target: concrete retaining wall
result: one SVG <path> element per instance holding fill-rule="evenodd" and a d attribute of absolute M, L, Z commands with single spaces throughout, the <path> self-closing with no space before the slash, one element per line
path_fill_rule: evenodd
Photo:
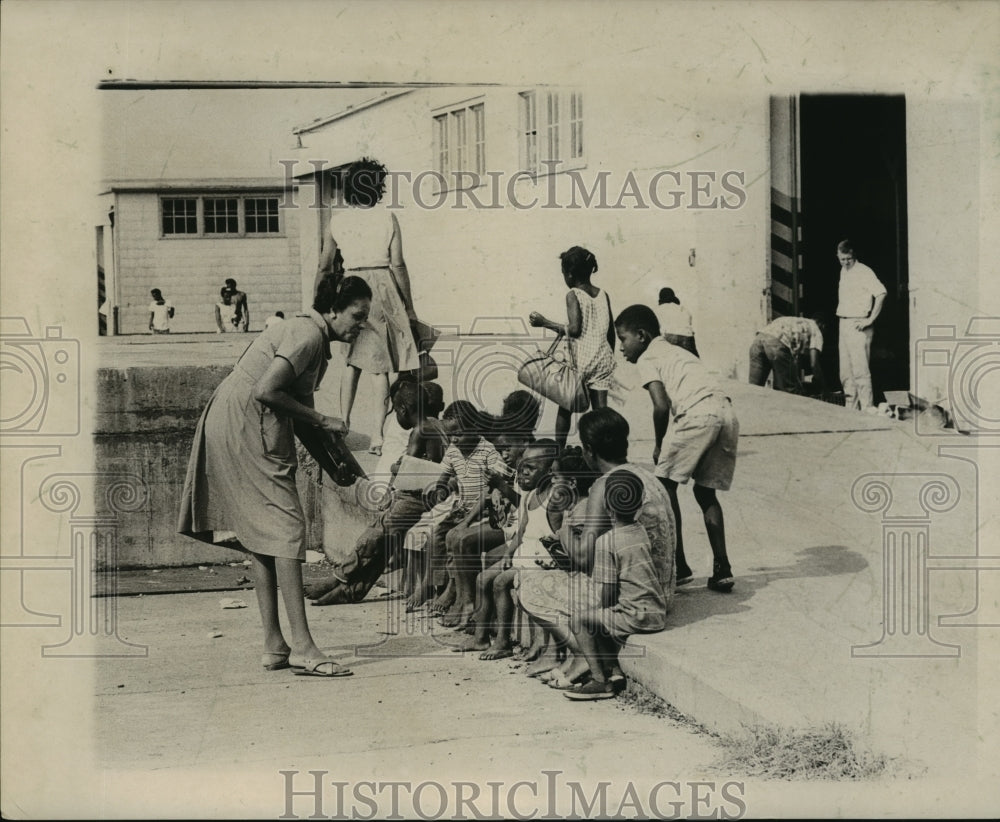
<path fill-rule="evenodd" d="M 95 461 L 101 470 L 95 488 L 96 499 L 105 499 L 108 484 L 100 476 L 125 473 L 142 477 L 148 494 L 147 504 L 136 512 L 118 514 L 118 562 L 120 568 L 180 565 L 231 561 L 234 557 L 232 550 L 219 548 L 176 534 L 179 501 L 196 424 L 214 389 L 229 372 L 232 366 L 177 366 L 100 368 L 97 375 L 97 411 L 94 433 Z M 300 459 L 299 490 L 308 519 L 307 548 L 323 550 L 322 496 L 315 466 Z M 354 525 L 354 535 L 361 529 Z"/>

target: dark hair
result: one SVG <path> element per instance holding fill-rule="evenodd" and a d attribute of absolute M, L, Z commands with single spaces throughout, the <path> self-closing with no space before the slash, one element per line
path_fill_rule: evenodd
<path fill-rule="evenodd" d="M 152 297 L 159 298 L 162 296 L 161 290 L 157 288 L 153 288 L 150 293 Z"/>
<path fill-rule="evenodd" d="M 662 305 L 667 303 L 680 304 L 679 300 L 672 289 L 668 287 L 660 288 L 658 299 L 658 303 Z"/>
<path fill-rule="evenodd" d="M 236 288 L 237 283 L 235 279 L 231 278 L 227 278 L 225 281 L 226 286 L 229 287 Z"/>
<path fill-rule="evenodd" d="M 569 275 L 576 281 L 586 280 L 599 269 L 596 258 L 592 252 L 580 246 L 574 246 L 560 254 L 561 266 L 563 274 Z"/>
<path fill-rule="evenodd" d="M 441 385 L 432 381 L 425 381 L 420 384 L 426 399 L 426 404 L 425 409 L 428 416 L 436 417 L 441 413 L 445 406 L 443 398 L 443 389 Z"/>
<path fill-rule="evenodd" d="M 483 413 L 470 402 L 465 400 L 456 400 L 445 408 L 442 415 L 443 420 L 454 420 L 458 426 L 459 434 L 483 434 L 487 427 L 487 421 Z"/>
<path fill-rule="evenodd" d="M 503 398 L 501 414 L 496 421 L 495 429 L 498 435 L 508 433 L 531 434 L 536 428 L 541 412 L 541 403 L 538 397 L 526 390 L 515 390 Z"/>
<path fill-rule="evenodd" d="M 367 207 L 373 206 L 381 200 L 385 189 L 385 179 L 388 173 L 386 167 L 373 158 L 363 157 L 349 165 L 344 178 L 344 194 L 345 200 L 349 205 Z"/>
<path fill-rule="evenodd" d="M 231 295 L 228 287 L 224 286 L 220 290 L 220 297 L 224 298 Z"/>
<path fill-rule="evenodd" d="M 848 254 L 854 256 L 855 254 L 854 245 L 850 239 L 844 239 L 837 244 L 837 252 L 840 254 Z"/>
<path fill-rule="evenodd" d="M 526 444 L 525 453 L 529 450 L 535 450 L 542 451 L 545 457 L 555 462 L 559 455 L 559 447 L 555 440 L 548 438 L 541 438 Z"/>
<path fill-rule="evenodd" d="M 283 319 L 284 319 L 284 315 L 283 311 L 280 311 L 280 310 L 275 312 L 275 316 L 279 317 Z"/>
<path fill-rule="evenodd" d="M 604 495 L 604 500 L 606 508 L 615 514 L 617 518 L 627 523 L 634 522 L 635 516 L 643 505 L 644 485 L 641 479 L 631 471 L 625 470 L 616 470 L 609 473 L 605 484 Z"/>
<path fill-rule="evenodd" d="M 655 313 L 650 307 L 640 304 L 635 304 L 628 307 L 621 312 L 615 320 L 615 326 L 630 331 L 637 332 L 641 330 L 646 331 L 652 338 L 660 335 L 660 325 Z"/>
<path fill-rule="evenodd" d="M 582 449 L 578 446 L 566 446 L 558 458 L 556 470 L 559 474 L 572 479 L 578 495 L 583 496 L 589 492 L 590 488 L 599 475 L 590 466 L 583 455 Z M 572 507 L 572 503 L 566 507 Z M 572 500 L 574 505 L 576 500 Z"/>
<path fill-rule="evenodd" d="M 424 397 L 420 388 L 417 383 L 411 380 L 398 380 L 390 387 L 390 395 L 394 408 L 404 406 L 408 409 L 419 412 L 420 405 Z"/>
<path fill-rule="evenodd" d="M 313 307 L 317 312 L 324 314 L 332 310 L 339 313 L 344 310 L 350 305 L 361 300 L 373 298 L 371 289 L 363 279 L 354 276 L 346 277 L 328 271 L 323 277 L 317 287 Z"/>
<path fill-rule="evenodd" d="M 612 408 L 604 407 L 585 412 L 580 418 L 578 424 L 579 435 L 582 443 L 592 450 L 597 457 L 613 462 L 620 463 L 626 461 L 628 449 L 629 424 L 623 416 Z"/>

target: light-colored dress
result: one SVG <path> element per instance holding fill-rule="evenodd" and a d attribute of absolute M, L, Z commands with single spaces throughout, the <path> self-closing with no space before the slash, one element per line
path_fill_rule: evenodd
<path fill-rule="evenodd" d="M 520 569 L 531 569 L 539 567 L 535 561 L 536 559 L 547 560 L 551 557 L 541 541 L 544 537 L 555 537 L 548 521 L 546 502 L 538 502 L 538 490 L 534 489 L 523 497 L 518 516 L 520 521 L 524 521 L 524 530 L 521 541 L 512 559 L 512 567 Z"/>
<path fill-rule="evenodd" d="M 579 337 L 568 339 L 578 370 L 587 388 L 595 390 L 608 390 L 615 365 L 613 354 L 607 338 L 611 317 L 610 301 L 605 291 L 599 289 L 596 296 L 592 297 L 585 291 L 579 288 L 570 289 L 575 295 L 579 304 L 582 317 L 581 332 Z"/>
<path fill-rule="evenodd" d="M 257 554 L 305 560 L 305 519 L 295 482 L 297 461 L 292 419 L 276 413 L 253 398 L 254 387 L 276 356 L 289 361 L 296 377 L 288 391 L 297 399 L 308 403 L 324 375 L 330 355 L 330 339 L 327 324 L 318 312 L 311 310 L 265 329 L 249 346 L 230 373 L 216 389 L 197 425 L 183 490 L 177 531 L 207 542 L 224 543 L 235 537 L 243 548 Z"/>
<path fill-rule="evenodd" d="M 380 203 L 370 208 L 344 207 L 335 209 L 330 221 L 330 230 L 344 260 L 345 275 L 363 278 L 372 290 L 371 308 L 365 327 L 351 345 L 347 357 L 347 363 L 369 373 L 385 373 L 409 370 L 419 367 L 419 355 L 403 300 L 390 270 L 390 246 L 395 228 L 391 213 Z"/>
<path fill-rule="evenodd" d="M 234 301 L 227 305 L 223 302 L 216 303 L 216 306 L 218 308 L 222 327 L 225 333 L 238 331 L 239 329 L 234 321 L 236 317 L 236 305 Z"/>

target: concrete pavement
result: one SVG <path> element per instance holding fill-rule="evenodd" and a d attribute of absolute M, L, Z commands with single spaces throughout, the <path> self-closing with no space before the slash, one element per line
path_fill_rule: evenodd
<path fill-rule="evenodd" d="M 696 581 L 678 591 L 668 630 L 628 646 L 626 672 L 698 723 L 724 732 L 763 722 L 801 728 L 837 721 L 856 733 L 860 744 L 899 759 L 908 773 L 925 780 L 972 780 L 973 800 L 996 798 L 996 652 L 1000 614 L 996 539 L 994 450 L 988 437 L 916 435 L 913 425 L 860 415 L 832 406 L 732 382 L 733 401 L 742 425 L 735 487 L 721 496 L 737 587 L 729 596 L 705 589 L 711 558 L 699 510 L 689 490 L 681 488 L 683 533 Z M 535 714 L 511 712 L 509 704 L 477 725 L 478 698 L 499 676 L 521 688 L 515 701 L 535 699 L 540 689 L 496 667 L 486 681 L 458 676 L 465 661 L 478 676 L 486 664 L 430 653 L 360 662 L 358 676 L 342 682 L 306 681 L 257 671 L 253 596 L 246 591 L 249 611 L 218 611 L 215 594 L 119 600 L 119 609 L 132 641 L 151 640 L 149 661 L 102 661 L 97 713 L 107 721 L 101 754 L 117 767 L 140 757 L 150 768 L 158 758 L 169 771 L 199 764 L 215 769 L 334 762 L 352 775 L 369 767 L 391 778 L 466 765 L 486 780 L 492 768 L 507 772 L 514 761 L 535 769 L 547 761 L 584 763 L 595 740 L 629 726 L 619 715 L 595 737 L 554 738 L 547 757 L 537 758 L 538 733 L 576 722 L 545 701 L 541 726 Z M 383 603 L 310 609 L 322 646 L 339 655 L 382 640 L 390 622 Z M 632 424 L 631 459 L 647 465 L 652 446 L 648 397 L 634 390 L 620 408 Z M 346 495 L 323 489 L 327 552 L 348 548 L 362 520 L 332 515 Z M 315 723 L 291 709 L 305 686 L 331 724 L 313 740 Z M 453 687 L 465 716 L 460 729 L 449 733 L 435 716 Z M 436 641 L 409 628 L 390 637 L 403 654 Z M 907 795 L 893 808 L 916 814 L 935 806 L 925 794 Z M 253 738 L 264 703 L 274 735 Z M 332 406 L 337 379 L 333 374 L 317 401 Z M 356 415 L 363 432 L 371 417 L 361 391 Z M 204 632 L 226 619 L 222 637 L 208 642 Z M 650 738 L 635 730 L 638 750 L 646 750 Z M 492 760 L 474 740 L 489 738 Z M 199 347 L 232 346 L 232 342 L 200 341 Z M 533 733 L 530 747 L 510 735 Z M 381 726 L 380 704 L 394 721 Z"/>

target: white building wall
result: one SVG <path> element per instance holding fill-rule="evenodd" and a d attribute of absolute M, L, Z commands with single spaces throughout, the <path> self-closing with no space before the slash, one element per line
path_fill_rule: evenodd
<path fill-rule="evenodd" d="M 301 303 L 299 248 L 299 215 L 293 210 L 283 211 L 283 235 L 279 237 L 203 238 L 160 238 L 158 194 L 119 192 L 117 196 L 115 226 L 121 334 L 148 333 L 148 310 L 151 288 L 158 287 L 177 310 L 171 324 L 172 332 L 215 332 L 214 306 L 219 299 L 219 291 L 228 276 L 236 279 L 240 290 L 247 294 L 250 312 L 250 330 L 260 330 L 266 318 L 278 309 L 287 313 L 297 311 Z"/>

